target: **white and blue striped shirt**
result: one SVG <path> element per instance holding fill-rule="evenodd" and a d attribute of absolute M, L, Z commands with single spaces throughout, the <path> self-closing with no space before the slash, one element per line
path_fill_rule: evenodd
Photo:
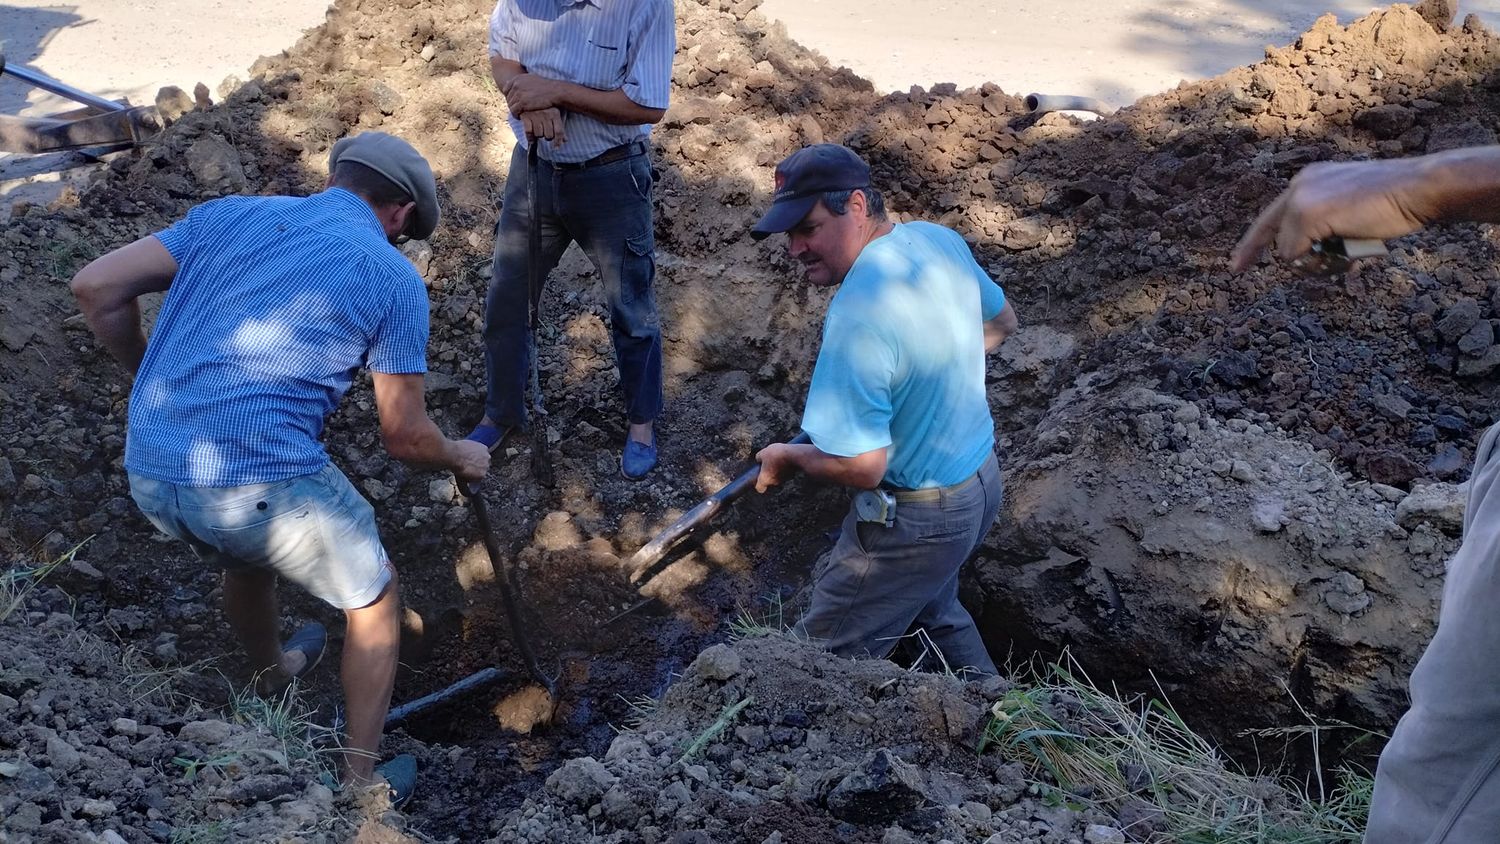
<path fill-rule="evenodd" d="M 235 486 L 271 482 L 319 471 L 329 460 L 319 440 L 326 417 L 335 409 L 360 365 L 388 374 L 425 373 L 429 315 L 426 289 L 414 266 L 390 245 L 372 209 L 359 196 L 337 187 L 310 197 L 229 197 L 195 206 L 182 220 L 156 235 L 178 264 L 132 390 L 125 461 L 130 472 L 187 486 Z"/>
<path fill-rule="evenodd" d="M 622 90 L 629 99 L 643 107 L 665 109 L 669 103 L 672 63 L 675 50 L 674 0 L 499 0 L 490 19 L 489 54 L 520 63 L 530 73 L 603 91 Z M 575 163 L 591 159 L 607 150 L 649 136 L 651 125 L 610 125 L 582 113 L 565 114 L 566 142 L 555 149 L 544 139 L 538 153 L 552 162 Z M 522 123 L 511 115 L 509 122 L 522 150 L 527 145 Z"/>

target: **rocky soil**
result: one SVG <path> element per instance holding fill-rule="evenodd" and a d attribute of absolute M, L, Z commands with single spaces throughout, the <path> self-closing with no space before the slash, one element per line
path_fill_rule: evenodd
<path fill-rule="evenodd" d="M 975 754 L 991 705 L 1009 685 L 995 677 L 984 683 L 965 683 L 944 675 L 901 671 L 883 660 L 850 663 L 803 643 L 772 636 L 713 646 L 701 652 L 656 708 L 613 742 L 601 759 L 585 757 L 567 761 L 503 823 L 493 842 L 597 841 L 614 843 L 743 841 L 772 844 L 829 841 L 911 844 L 918 841 L 1103 842 L 1127 840 L 1117 818 L 1032 798 L 1024 770 L 995 753 Z"/>
<path fill-rule="evenodd" d="M 644 484 L 619 480 L 614 463 L 624 431 L 601 297 L 583 256 L 572 252 L 548 283 L 542 362 L 557 486 L 540 490 L 528 475 L 525 442 L 512 446 L 487 486 L 492 510 L 526 595 L 543 659 L 571 677 L 556 726 L 534 732 L 524 714 L 536 690 L 523 681 L 469 512 L 450 481 L 407 469 L 383 456 L 367 384 L 357 385 L 327 429 L 330 454 L 374 503 L 402 578 L 407 617 L 398 699 L 416 698 L 490 664 L 512 670 L 497 694 L 463 703 L 391 737 L 390 749 L 417 752 L 433 790 L 410 809 L 417 828 L 467 839 L 521 828 L 511 814 L 566 758 L 588 756 L 625 782 L 658 746 L 607 753 L 635 698 L 677 694 L 678 675 L 738 608 L 796 589 L 844 507 L 839 492 L 803 484 L 737 504 L 711 537 L 640 584 L 629 583 L 622 560 L 687 507 L 734 475 L 759 445 L 794 432 L 828 294 L 806 287 L 778 245 L 753 244 L 744 234 L 769 198 L 773 163 L 805 142 L 840 140 L 866 155 L 896 214 L 938 220 L 959 229 L 1006 287 L 1026 328 L 997 354 L 989 374 L 1010 499 L 963 588 L 996 655 L 1071 652 L 1097 675 L 1143 691 L 1161 684 L 1180 707 L 1231 744 L 1240 729 L 1298 720 L 1288 688 L 1312 714 L 1387 729 L 1403 706 L 1403 681 L 1432 628 L 1444 561 L 1456 541 L 1462 482 L 1477 433 L 1494 418 L 1500 315 L 1494 237 L 1486 227 L 1453 227 L 1396 241 L 1391 256 L 1338 279 L 1297 279 L 1275 264 L 1239 277 L 1225 270 L 1226 252 L 1252 216 L 1305 163 L 1330 158 L 1395 156 L 1495 141 L 1500 122 L 1500 42 L 1475 21 L 1452 22 L 1397 5 L 1340 28 L 1330 17 L 1254 66 L 1162 93 L 1098 121 L 1027 114 L 1020 99 L 997 88 L 937 87 L 884 96 L 787 39 L 745 0 L 681 1 L 673 107 L 655 136 L 658 265 L 670 408 L 662 422 L 663 466 Z M 291 50 L 258 63 L 250 80 L 160 99 L 171 127 L 52 208 L 18 207 L 0 241 L 0 339 L 9 357 L 0 378 L 0 541 L 15 558 L 53 559 L 91 535 L 80 557 L 96 573 L 68 586 L 72 616 L 83 630 L 107 629 L 159 668 L 235 652 L 218 614 L 215 579 L 173 544 L 158 541 L 130 503 L 120 462 L 128 384 L 81 324 L 64 283 L 91 256 L 164 227 L 197 202 L 228 193 L 310 193 L 322 185 L 328 148 L 342 134 L 374 128 L 406 135 L 431 159 L 440 179 L 444 223 L 431 241 L 406 247 L 429 284 L 433 318 L 429 406 L 448 432 L 461 435 L 480 413 L 479 327 L 494 215 L 511 149 L 502 101 L 483 69 L 485 3 L 346 0 Z M 663 764 L 660 771 L 725 815 L 738 787 L 717 767 L 704 780 Z M 0 763 L 37 765 L 38 740 L 0 711 Z M 765 710 L 765 698 L 745 716 L 768 729 L 798 703 Z M 631 828 L 676 834 L 652 803 Z M 288 617 L 335 617 L 287 593 Z M 766 780 L 745 794 L 813 796 Z M 575 815 L 544 801 L 531 807 L 559 824 Z M 999 805 L 983 786 L 969 784 L 964 800 Z M 329 672 L 308 691 L 326 700 L 337 690 Z M 889 823 L 846 832 L 863 841 Z"/>
<path fill-rule="evenodd" d="M 186 668 L 163 669 L 135 645 L 120 646 L 103 632 L 78 624 L 64 589 L 48 585 L 24 599 L 21 609 L 0 624 L 0 820 L 0 840 L 18 842 L 268 841 L 339 842 L 355 839 L 374 842 L 412 841 L 394 827 L 402 822 L 380 795 L 336 794 L 324 783 L 328 757 L 317 755 L 301 737 L 282 729 L 282 715 L 297 716 L 294 706 L 280 710 L 247 700 L 222 709 L 203 707 L 192 693 L 225 694 Z M 86 562 L 59 573 L 59 582 L 93 577 Z M 172 646 L 173 633 L 158 637 L 157 654 Z"/>

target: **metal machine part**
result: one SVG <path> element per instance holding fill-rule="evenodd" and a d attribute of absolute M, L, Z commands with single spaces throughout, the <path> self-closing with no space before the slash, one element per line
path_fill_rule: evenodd
<path fill-rule="evenodd" d="M 43 117 L 27 118 L 0 114 L 0 151 L 33 154 L 100 147 L 108 151 L 132 147 L 161 129 L 160 119 L 155 106 L 131 106 L 127 103 L 116 102 L 77 89 L 30 68 L 6 62 L 0 53 L 0 75 L 7 75 L 29 85 L 79 103 L 82 108 Z"/>
<path fill-rule="evenodd" d="M 1334 236 L 1314 242 L 1309 252 L 1291 263 L 1294 268 L 1306 275 L 1340 275 L 1348 271 L 1355 260 L 1388 256 L 1389 250 L 1385 243 L 1377 239 L 1350 239 Z"/>

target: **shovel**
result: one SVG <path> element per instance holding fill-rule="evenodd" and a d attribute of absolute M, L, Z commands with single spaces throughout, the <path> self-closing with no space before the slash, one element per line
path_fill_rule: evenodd
<path fill-rule="evenodd" d="M 557 679 L 542 670 L 530 640 L 517 596 L 519 591 L 513 580 L 512 569 L 505 564 L 484 498 L 477 484 L 464 484 L 463 488 L 469 499 L 481 532 L 483 541 L 492 566 L 500 593 L 503 610 L 507 618 L 513 641 L 521 656 L 528 675 L 547 692 L 551 710 L 542 722 L 550 722 L 557 709 L 559 699 Z"/>
<path fill-rule="evenodd" d="M 528 260 L 528 325 L 531 343 L 531 358 L 530 387 L 532 403 L 530 433 L 531 455 L 531 468 L 534 479 L 543 487 L 551 487 L 554 482 L 546 425 L 542 421 L 546 416 L 540 384 L 539 359 L 540 355 L 539 318 L 543 283 L 539 264 L 541 251 L 540 212 L 538 204 L 538 149 L 541 139 L 533 138 L 528 142 L 527 159 L 527 182 L 529 213 Z M 483 506 L 476 497 L 476 512 Z"/>
<path fill-rule="evenodd" d="M 638 584 L 651 568 L 685 540 L 697 529 L 723 510 L 727 505 L 754 486 L 760 472 L 760 464 L 756 463 L 731 482 L 695 506 L 636 552 L 628 562 L 632 572 L 630 578 L 631 584 Z M 788 444 L 803 444 L 811 441 L 805 432 L 790 440 Z"/>

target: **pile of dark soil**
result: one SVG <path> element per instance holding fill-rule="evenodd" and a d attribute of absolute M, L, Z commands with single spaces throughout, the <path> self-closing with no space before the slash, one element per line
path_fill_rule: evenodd
<path fill-rule="evenodd" d="M 698 656 L 660 702 L 601 756 L 570 760 L 548 778 L 545 786 L 506 819 L 493 842 L 690 842 L 737 841 L 773 844 L 834 841 L 900 844 L 939 840 L 1044 843 L 1126 841 L 1117 819 L 1029 796 L 1024 771 L 995 754 L 974 753 L 992 704 L 1008 685 L 998 678 L 967 684 L 944 675 L 904 672 L 885 661 L 848 662 L 794 640 L 773 636 L 710 647 Z M 1135 829 L 1149 834 L 1149 823 Z"/>

